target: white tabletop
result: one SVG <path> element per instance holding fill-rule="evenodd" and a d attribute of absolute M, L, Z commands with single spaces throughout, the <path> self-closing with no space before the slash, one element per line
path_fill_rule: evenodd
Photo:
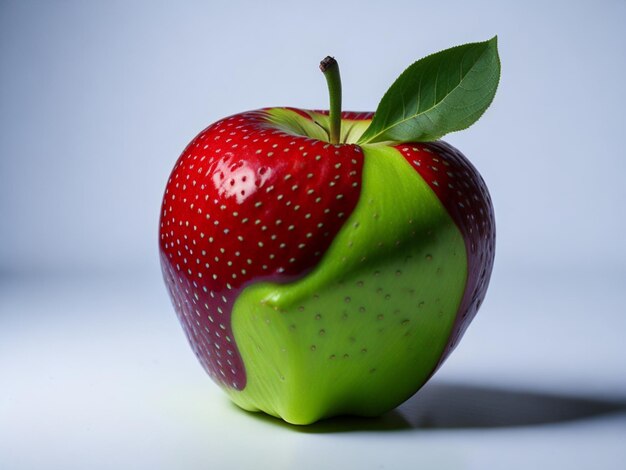
<path fill-rule="evenodd" d="M 185 340 L 156 271 L 131 276 L 5 277 L 0 283 L 0 469 L 43 468 L 153 468 L 270 468 L 274 469 L 519 468 L 623 468 L 626 457 L 626 379 L 622 338 L 626 327 L 623 290 L 624 272 L 574 270 L 567 272 L 496 272 L 486 302 L 458 349 L 429 384 L 398 410 L 376 420 L 340 419 L 300 428 L 237 409 L 202 371 Z"/>

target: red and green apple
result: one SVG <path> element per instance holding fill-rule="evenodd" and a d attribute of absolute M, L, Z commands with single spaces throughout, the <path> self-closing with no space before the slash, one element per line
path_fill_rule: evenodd
<path fill-rule="evenodd" d="M 487 187 L 476 169 L 458 150 L 438 139 L 447 133 L 467 128 L 481 116 L 493 100 L 499 79 L 500 66 L 495 39 L 463 45 L 428 56 L 412 64 L 387 91 L 375 112 L 341 112 L 341 86 L 337 61 L 327 57 L 321 64 L 330 91 L 330 112 L 281 107 L 267 108 L 234 115 L 212 124 L 194 138 L 177 161 L 165 188 L 160 223 L 160 257 L 166 285 L 188 340 L 205 370 L 242 409 L 267 413 L 297 425 L 340 414 L 375 416 L 394 408 L 415 393 L 435 372 L 459 341 L 485 296 L 494 260 L 495 230 L 493 210 Z"/>

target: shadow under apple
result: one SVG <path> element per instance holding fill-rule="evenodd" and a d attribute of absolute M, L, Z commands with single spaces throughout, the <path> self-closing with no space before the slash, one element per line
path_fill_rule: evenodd
<path fill-rule="evenodd" d="M 541 392 L 441 382 L 431 382 L 426 385 L 416 394 L 396 409 L 377 418 L 339 417 L 326 420 L 307 426 L 295 426 L 261 413 L 250 413 L 257 419 L 305 433 L 326 433 L 372 431 L 396 431 L 442 429 L 500 428 L 549 424 L 578 420 L 615 413 L 626 412 L 626 400 L 609 400 L 588 396 L 560 395 Z"/>

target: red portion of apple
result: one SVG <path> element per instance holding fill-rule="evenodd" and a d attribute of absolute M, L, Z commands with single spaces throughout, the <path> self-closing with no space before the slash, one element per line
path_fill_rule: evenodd
<path fill-rule="evenodd" d="M 160 222 L 160 252 L 164 275 L 174 306 L 191 345 L 203 366 L 212 378 L 228 387 L 242 390 L 246 383 L 246 373 L 231 330 L 231 311 L 237 296 L 248 284 L 262 280 L 287 282 L 305 274 L 317 264 L 359 199 L 363 160 L 362 150 L 356 145 L 333 145 L 306 137 L 293 135 L 278 129 L 269 122 L 267 111 L 260 110 L 235 115 L 217 122 L 203 131 L 188 145 L 175 165 L 165 191 Z"/>
<path fill-rule="evenodd" d="M 430 143 L 401 144 L 396 147 L 436 194 L 463 235 L 467 252 L 468 276 L 466 287 L 448 343 L 439 363 L 440 366 L 458 343 L 477 311 L 486 294 L 495 254 L 495 224 L 493 208 L 486 184 L 478 172 L 462 153 L 442 140 Z"/>

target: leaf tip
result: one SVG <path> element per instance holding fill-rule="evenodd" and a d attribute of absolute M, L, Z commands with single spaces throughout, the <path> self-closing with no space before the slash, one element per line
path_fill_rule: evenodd
<path fill-rule="evenodd" d="M 487 41 L 487 44 L 497 50 L 498 46 L 498 36 L 496 35 L 495 34 L 492 38 Z"/>

